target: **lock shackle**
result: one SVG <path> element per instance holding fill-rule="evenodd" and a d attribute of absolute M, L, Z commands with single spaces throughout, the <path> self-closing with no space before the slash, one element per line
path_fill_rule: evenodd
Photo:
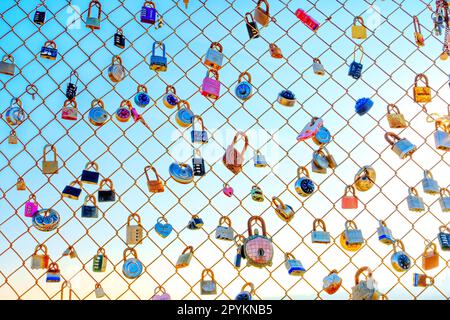
<path fill-rule="evenodd" d="M 426 169 L 424 171 L 424 178 L 434 179 L 433 178 L 433 176 L 430 170 Z"/>
<path fill-rule="evenodd" d="M 76 70 L 72 70 L 72 72 L 70 74 L 69 79 L 69 83 L 72 83 L 72 77 L 73 75 L 76 79 L 75 86 L 76 86 L 79 80 L 79 76 Z"/>
<path fill-rule="evenodd" d="M 133 248 L 128 247 L 128 248 L 125 249 L 123 253 L 123 260 L 126 261 L 128 255 L 132 255 L 135 259 L 138 259 L 138 256 L 136 250 Z"/>
<path fill-rule="evenodd" d="M 100 254 L 104 256 L 105 258 L 107 257 L 105 253 L 105 249 L 103 247 L 99 247 L 99 249 L 97 251 L 97 255 L 101 255 Z"/>
<path fill-rule="evenodd" d="M 385 221 L 383 220 L 379 220 L 379 225 L 385 227 L 387 227 L 387 225 Z"/>
<path fill-rule="evenodd" d="M 244 17 L 244 20 L 245 18 L 247 24 L 250 25 L 250 23 L 255 23 L 255 21 L 251 13 L 252 12 L 247 12 Z"/>
<path fill-rule="evenodd" d="M 344 196 L 347 196 L 350 192 L 355 198 L 356 196 L 356 191 L 354 186 L 352 185 L 347 185 L 345 189 Z"/>
<path fill-rule="evenodd" d="M 211 69 L 208 70 L 207 73 L 206 77 L 208 78 L 212 78 L 211 77 L 210 75 L 212 74 L 214 75 L 214 79 L 218 81 L 219 81 L 219 74 L 217 70 L 211 68 Z"/>
<path fill-rule="evenodd" d="M 267 0 L 258 0 L 258 2 L 256 8 L 260 8 L 262 11 L 261 5 L 264 4 L 265 4 L 266 8 L 265 12 L 268 16 L 269 14 L 269 12 L 270 6 Z"/>
<path fill-rule="evenodd" d="M 131 110 L 133 108 L 131 102 L 128 100 L 123 100 L 120 105 L 120 108 L 128 107 Z"/>
<path fill-rule="evenodd" d="M 142 84 L 138 84 L 137 89 L 137 93 L 144 92 L 144 93 L 148 93 L 148 90 L 146 86 Z"/>
<path fill-rule="evenodd" d="M 230 229 L 232 225 L 231 219 L 227 216 L 222 216 L 224 217 L 221 217 L 219 221 L 219 225 L 222 226 L 224 224 L 226 224 Z"/>
<path fill-rule="evenodd" d="M 182 255 L 188 253 L 188 252 L 193 254 L 194 250 L 193 246 L 186 246 L 186 248 L 182 251 Z"/>
<path fill-rule="evenodd" d="M 410 196 L 420 197 L 419 196 L 417 189 L 414 187 L 409 187 L 408 192 Z"/>
<path fill-rule="evenodd" d="M 326 229 L 326 225 L 324 221 L 325 220 L 319 219 L 315 219 L 313 223 L 313 231 L 316 231 L 318 227 L 321 227 L 324 232 L 328 231 Z"/>
<path fill-rule="evenodd" d="M 425 245 L 427 246 L 425 246 L 423 255 L 425 255 L 430 252 L 430 248 L 431 249 L 433 253 L 437 253 L 437 247 L 435 243 L 431 242 L 429 243 Z"/>
<path fill-rule="evenodd" d="M 333 274 L 339 275 L 338 274 L 338 273 L 337 269 L 334 269 L 330 271 L 328 275 L 329 276 Z"/>
<path fill-rule="evenodd" d="M 118 62 L 119 65 L 122 65 L 122 57 L 121 59 L 120 55 L 114 55 L 112 58 L 112 65 L 115 65 L 115 62 Z"/>
<path fill-rule="evenodd" d="M 57 49 L 56 43 L 55 42 L 51 40 L 47 40 L 44 45 L 44 47 L 48 48 Z"/>
<path fill-rule="evenodd" d="M 429 83 L 428 78 L 425 74 L 421 73 L 419 73 L 415 78 L 415 87 L 419 86 L 418 85 L 418 81 L 421 80 L 425 83 L 426 87 L 429 87 Z"/>
<path fill-rule="evenodd" d="M 243 79 L 249 83 L 251 83 L 252 78 L 249 72 L 247 71 L 240 73 L 239 77 L 238 78 L 238 83 L 242 82 L 242 78 Z"/>
<path fill-rule="evenodd" d="M 183 104 L 184 108 L 185 109 L 191 110 L 190 109 L 190 105 L 188 101 L 184 100 L 179 100 L 177 104 L 177 109 L 180 110 L 181 110 L 181 107 Z"/>
<path fill-rule="evenodd" d="M 360 281 L 359 279 L 361 274 L 364 274 L 362 273 L 367 272 L 367 278 L 371 278 L 373 274 L 372 270 L 369 267 L 365 266 L 358 269 L 355 275 L 355 285 L 358 285 Z"/>
<path fill-rule="evenodd" d="M 159 293 L 166 294 L 166 291 L 164 287 L 160 285 L 158 286 L 154 289 L 154 293 L 155 295 Z"/>
<path fill-rule="evenodd" d="M 296 260 L 295 255 L 294 257 L 293 253 L 289 252 L 286 252 L 285 255 L 285 261 L 292 260 Z"/>
<path fill-rule="evenodd" d="M 444 233 L 445 231 L 450 232 L 450 228 L 444 225 L 442 225 L 439 229 L 441 233 Z"/>
<path fill-rule="evenodd" d="M 17 182 L 24 182 L 24 181 L 23 177 L 18 177 Z"/>
<path fill-rule="evenodd" d="M 87 163 L 85 167 L 85 170 L 87 170 L 91 168 L 94 168 L 95 171 L 98 171 L 99 167 L 97 163 L 95 161 L 91 161 Z"/>
<path fill-rule="evenodd" d="M 297 170 L 297 177 L 300 178 L 301 178 L 302 174 L 308 178 L 310 178 L 309 169 L 308 171 L 307 167 L 303 166 L 299 166 Z"/>
<path fill-rule="evenodd" d="M 271 204 L 272 207 L 276 210 L 280 208 L 282 209 L 286 209 L 286 205 L 283 202 L 279 197 L 274 196 L 272 199 Z"/>
<path fill-rule="evenodd" d="M 241 289 L 242 292 L 246 292 L 246 288 L 249 287 L 250 289 L 250 291 L 247 291 L 247 293 L 248 292 L 252 295 L 253 295 L 255 291 L 255 287 L 253 283 L 249 282 L 246 282 Z"/>
<path fill-rule="evenodd" d="M 133 213 L 129 215 L 127 219 L 127 226 L 130 226 L 131 224 L 131 220 L 132 220 L 136 221 L 139 226 L 141 225 L 141 220 L 140 216 L 136 213 Z"/>
<path fill-rule="evenodd" d="M 352 220 L 347 220 L 345 224 L 345 229 L 348 230 L 357 230 L 357 226 L 355 222 Z"/>
<path fill-rule="evenodd" d="M 168 220 L 164 217 L 160 217 L 157 219 L 157 223 L 159 223 L 163 222 L 168 223 Z"/>
<path fill-rule="evenodd" d="M 59 272 L 59 267 L 57 263 L 55 262 L 51 262 L 53 263 L 50 263 L 48 268 L 48 272 Z"/>
<path fill-rule="evenodd" d="M 357 16 L 354 18 L 353 25 L 356 26 L 357 22 L 359 22 L 361 26 L 365 27 L 364 21 L 362 17 L 361 16 Z"/>
<path fill-rule="evenodd" d="M 197 158 L 202 158 L 201 152 L 200 148 L 194 148 L 193 151 L 193 157 L 194 159 L 197 155 L 199 157 Z"/>
<path fill-rule="evenodd" d="M 241 152 L 241 154 L 244 154 L 247 149 L 249 144 L 248 137 L 244 132 L 240 131 L 238 131 L 235 135 L 233 141 L 232 145 L 233 149 L 234 147 L 240 139 L 243 139 L 244 141 L 244 146 Z"/>
<path fill-rule="evenodd" d="M 238 246 L 242 245 L 245 240 L 245 236 L 244 236 L 240 234 L 236 234 L 234 238 L 234 243 Z"/>
<path fill-rule="evenodd" d="M 218 42 L 212 42 L 210 46 L 211 49 L 214 49 L 221 53 L 223 52 L 223 46 Z"/>
<path fill-rule="evenodd" d="M 155 55 L 156 49 L 161 47 L 163 55 L 164 58 L 166 54 L 166 48 L 164 43 L 162 42 L 164 41 L 156 41 L 153 43 L 152 50 L 152 54 Z"/>
<path fill-rule="evenodd" d="M 33 98 L 38 92 L 38 88 L 33 84 L 29 84 L 26 88 L 26 92 L 31 95 L 32 95 Z"/>
<path fill-rule="evenodd" d="M 437 120 L 435 123 L 435 127 L 437 132 L 440 129 L 447 133 L 450 133 L 450 122 L 446 120 Z"/>
<path fill-rule="evenodd" d="M 413 16 L 413 22 L 414 28 L 416 33 L 422 33 L 421 30 L 421 26 L 419 20 L 417 16 Z"/>
<path fill-rule="evenodd" d="M 54 154 L 53 161 L 56 161 L 57 159 L 57 154 L 56 147 L 52 144 L 48 144 L 44 146 L 43 153 L 43 160 L 45 161 L 47 160 L 46 156 L 48 152 L 47 149 L 47 148 L 51 149 L 48 151 L 53 151 L 53 156 Z"/>
<path fill-rule="evenodd" d="M 256 225 L 259 222 L 261 226 L 263 236 L 267 236 L 265 222 L 262 217 L 258 216 L 253 216 L 249 218 L 247 225 L 248 229 L 249 237 L 253 236 L 252 225 L 254 221 Z"/>
<path fill-rule="evenodd" d="M 313 58 L 313 62 L 316 63 L 321 64 L 321 60 L 318 58 Z"/>
<path fill-rule="evenodd" d="M 77 101 L 76 103 L 75 99 L 71 99 L 73 100 L 66 100 L 64 103 L 64 107 L 69 107 L 69 104 L 72 108 L 77 109 Z"/>
<path fill-rule="evenodd" d="M 99 289 L 102 288 L 100 283 L 96 283 L 95 285 L 95 289 Z"/>
<path fill-rule="evenodd" d="M 116 32 L 116 34 L 123 35 L 123 32 L 122 28 L 118 28 Z"/>
<path fill-rule="evenodd" d="M 83 185 L 81 181 L 77 179 L 73 181 L 69 184 L 69 185 L 73 187 L 73 186 L 78 185 L 81 189 Z"/>
<path fill-rule="evenodd" d="M 14 106 L 15 104 L 21 109 L 22 109 L 22 103 L 19 97 L 13 97 L 10 102 L 10 108 Z M 23 110 L 21 110 L 22 111 L 23 113 Z"/>
<path fill-rule="evenodd" d="M 146 7 L 156 8 L 154 3 L 151 1 L 145 1 L 143 6 Z"/>
<path fill-rule="evenodd" d="M 39 244 L 41 245 L 37 245 L 34 252 L 35 256 L 39 251 L 42 251 L 46 256 L 48 253 L 48 249 L 46 245 L 44 244 Z"/>
<path fill-rule="evenodd" d="M 387 107 L 387 113 L 389 114 L 393 113 L 392 112 L 396 114 L 400 114 L 400 111 L 398 107 L 394 104 L 389 104 Z"/>
<path fill-rule="evenodd" d="M 94 207 L 95 206 L 97 205 L 97 201 L 94 195 L 90 194 L 92 195 L 88 195 L 85 197 L 84 204 L 82 205 L 87 205 L 89 201 L 90 202 L 93 203 Z"/>
<path fill-rule="evenodd" d="M 36 198 L 35 193 L 34 195 L 33 193 L 29 195 L 28 200 L 29 201 L 33 200 L 34 201 L 36 202 Z"/>
<path fill-rule="evenodd" d="M 98 106 L 104 109 L 105 108 L 104 103 L 101 99 L 94 99 L 91 103 L 91 108 L 93 108 L 97 106 Z"/>
<path fill-rule="evenodd" d="M 446 188 L 441 188 L 440 190 L 440 194 L 443 199 L 447 193 L 447 197 L 450 197 L 450 189 Z"/>
<path fill-rule="evenodd" d="M 208 276 L 209 276 L 213 282 L 215 280 L 214 275 L 214 273 L 211 269 L 207 268 L 203 270 L 201 276 L 201 280 L 203 281 L 207 275 Z"/>
<path fill-rule="evenodd" d="M 167 85 L 166 88 L 166 94 L 168 94 L 170 92 L 174 94 L 175 96 L 176 92 L 176 88 L 175 87 L 171 85 Z"/>
<path fill-rule="evenodd" d="M 88 17 L 91 17 L 91 12 L 93 7 L 95 6 L 98 8 L 98 12 L 97 16 L 99 20 L 101 17 L 102 10 L 102 6 L 100 2 L 101 1 L 96 0 L 92 0 L 89 5 L 88 12 Z"/>
<path fill-rule="evenodd" d="M 11 137 L 12 136 L 16 136 L 17 135 L 15 130 L 13 128 L 10 132 Z"/>
<path fill-rule="evenodd" d="M 361 64 L 365 53 L 364 54 L 364 49 L 362 45 L 355 45 L 353 55 L 353 60 L 356 61 L 356 52 L 359 51 L 361 52 L 360 64 Z"/>
<path fill-rule="evenodd" d="M 102 187 L 105 185 L 111 188 L 110 189 L 110 190 L 114 190 L 114 188 L 112 180 L 109 178 L 104 178 L 106 179 L 102 179 L 100 183 L 99 189 L 102 190 Z"/>
<path fill-rule="evenodd" d="M 394 146 L 398 141 L 403 140 L 397 134 L 390 132 L 386 132 L 384 136 L 386 141 L 392 146 Z"/>
<path fill-rule="evenodd" d="M 159 175 L 156 169 L 153 165 L 149 165 L 145 167 L 144 170 L 147 180 L 148 181 L 150 181 L 149 174 L 148 176 L 148 171 L 151 169 L 154 173 L 156 177 L 156 181 L 159 181 L 160 179 Z"/>
<path fill-rule="evenodd" d="M 63 300 L 64 298 L 64 289 L 68 288 L 69 290 L 69 300 L 72 300 L 72 294 L 73 292 L 70 281 L 66 280 L 61 284 L 60 296 L 60 300 Z"/>
<path fill-rule="evenodd" d="M 396 239 L 394 243 L 393 244 L 394 253 L 398 252 L 397 251 L 397 248 L 399 248 L 402 250 L 400 251 L 405 251 L 405 247 L 403 242 L 401 241 L 403 240 Z"/>
<path fill-rule="evenodd" d="M 205 128 L 203 118 L 199 115 L 194 115 L 194 117 L 192 119 L 192 130 L 195 131 L 195 124 L 196 120 L 201 123 L 202 132 L 203 131 L 205 131 Z"/>
<path fill-rule="evenodd" d="M 2 59 L 2 63 L 3 62 L 9 61 L 14 64 L 15 60 L 13 56 L 10 54 L 6 54 L 8 55 L 4 55 Z"/>

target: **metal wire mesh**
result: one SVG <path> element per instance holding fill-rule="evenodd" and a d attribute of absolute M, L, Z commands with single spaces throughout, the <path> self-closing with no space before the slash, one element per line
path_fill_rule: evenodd
<path fill-rule="evenodd" d="M 46 270 L 30 270 L 30 260 L 36 246 L 43 243 L 48 247 L 51 260 L 58 263 L 65 286 L 70 283 L 73 299 L 93 299 L 97 283 L 102 286 L 108 299 L 149 299 L 160 285 L 175 299 L 233 299 L 247 281 L 255 285 L 254 299 L 348 299 L 357 269 L 366 265 L 373 270 L 381 291 L 391 299 L 449 299 L 448 259 L 442 252 L 439 267 L 427 273 L 434 278 L 434 284 L 426 288 L 412 287 L 412 273 L 422 273 L 421 260 L 425 240 L 435 242 L 439 227 L 448 223 L 448 216 L 439 209 L 439 197 L 423 196 L 428 208 L 423 214 L 409 212 L 405 200 L 408 188 L 420 185 L 424 169 L 431 170 L 442 187 L 448 186 L 449 168 L 447 155 L 436 150 L 433 140 L 434 124 L 426 121 L 432 113 L 446 114 L 449 104 L 447 62 L 440 60 L 443 37 L 435 34 L 430 16 L 435 9 L 435 1 L 297 1 L 270 0 L 272 22 L 260 30 L 261 38 L 248 40 L 243 16 L 254 9 L 257 1 L 189 1 L 187 10 L 183 1 L 154 1 L 164 23 L 161 28 L 141 24 L 139 19 L 140 1 L 123 0 L 103 1 L 101 29 L 92 32 L 84 26 L 90 1 L 46 1 L 47 21 L 40 28 L 31 21 L 39 1 L 2 1 L 1 51 L 14 56 L 19 70 L 14 77 L 3 77 L 0 98 L 6 104 L 13 96 L 21 99 L 28 119 L 14 129 L 19 140 L 17 145 L 7 144 L 11 129 L 3 116 L 1 149 L 0 296 L 4 299 L 60 299 L 62 286 L 45 282 Z M 168 176 L 167 168 L 173 160 L 191 162 L 190 129 L 182 130 L 174 120 L 175 110 L 166 109 L 161 102 L 167 85 L 174 85 L 180 97 L 190 102 L 194 113 L 202 116 L 211 141 L 201 149 L 207 165 L 207 174 L 188 185 L 180 185 Z M 233 266 L 235 244 L 215 239 L 214 234 L 220 218 L 227 215 L 238 234 L 247 235 L 246 222 L 252 215 L 262 215 L 275 245 L 274 266 L 258 270 L 248 266 L 237 271 Z M 310 166 L 314 143 L 296 143 L 295 136 L 313 116 L 321 117 L 334 136 L 329 148 L 339 166 L 327 175 L 312 174 L 319 190 L 307 199 L 300 198 L 293 187 L 298 166 Z M 77 178 L 88 161 L 99 163 L 101 178 L 111 178 L 118 198 L 112 205 L 99 204 L 100 219 L 89 221 L 79 218 L 83 200 L 73 201 L 61 197 L 62 188 Z M 132 99 L 139 84 L 146 84 L 152 100 L 150 108 L 139 109 L 150 130 L 139 123 L 125 124 L 112 120 L 101 127 L 93 127 L 87 119 L 91 100 L 102 99 L 111 115 L 123 99 Z M 410 160 L 399 160 L 382 137 L 388 130 L 385 105 L 395 103 L 409 121 L 409 127 L 397 132 L 415 143 L 419 149 Z M 122 272 L 128 215 L 138 212 L 145 230 L 143 243 L 134 247 L 145 267 L 143 274 L 135 280 L 126 279 Z M 202 62 L 207 48 L 216 40 L 224 46 L 225 62 L 219 73 L 223 91 L 217 103 L 206 99 L 198 92 L 206 70 Z M 376 186 L 369 192 L 359 194 L 360 208 L 351 212 L 341 209 L 340 202 L 345 186 L 352 183 L 354 175 L 361 166 L 370 164 L 378 171 Z M 394 248 L 379 243 L 376 231 L 379 219 L 385 220 L 397 239 L 401 239 L 415 264 L 406 274 L 394 271 L 389 261 Z M 42 208 L 55 208 L 62 216 L 58 230 L 47 234 L 37 231 L 22 213 L 29 194 L 34 194 Z M 221 158 L 236 131 L 246 131 L 250 141 L 243 172 L 235 176 L 224 168 Z M 70 122 L 61 119 L 60 112 L 65 99 L 64 90 L 73 69 L 79 74 L 78 121 Z M 363 231 L 366 242 L 355 254 L 342 249 L 338 240 L 348 218 L 354 220 Z M 425 73 L 430 80 L 433 101 L 425 106 L 414 103 L 411 91 L 417 73 Z M 149 55 L 152 43 L 160 40 L 165 43 L 169 62 L 167 73 L 149 71 Z M 234 96 L 234 90 L 239 74 L 247 69 L 253 76 L 254 96 L 244 104 Z M 48 143 L 56 146 L 60 168 L 57 175 L 43 175 L 41 171 L 42 149 Z M 356 82 L 346 75 L 356 41 L 365 48 L 363 77 Z M 167 186 L 163 194 L 149 194 L 143 168 L 149 164 L 156 168 Z M 113 86 L 108 78 L 107 69 L 113 56 L 119 53 L 129 74 L 124 81 Z M 270 203 L 274 194 L 298 211 L 289 225 L 277 218 Z M 310 238 L 315 218 L 323 218 L 332 237 L 331 245 L 312 244 Z M 213 269 L 218 286 L 217 296 L 200 295 L 200 277 L 204 268 Z M 308 270 L 302 278 L 288 276 L 284 266 L 284 252 L 292 252 Z M 334 268 L 343 279 L 342 289 L 331 296 L 322 291 L 322 279 Z M 323 23 L 317 33 L 310 32 L 293 14 L 299 6 Z M 358 42 L 351 38 L 351 27 L 355 16 L 363 16 L 369 29 L 367 39 Z M 38 50 L 49 38 L 58 45 L 58 59 L 52 62 L 39 59 Z M 298 103 L 293 109 L 280 106 L 275 100 L 278 92 L 289 87 L 297 96 Z M 376 105 L 367 116 L 360 117 L 354 113 L 355 100 L 363 96 L 371 97 Z M 109 263 L 104 273 L 92 273 L 91 265 L 98 248 L 104 248 Z M 158 217 L 165 217 L 175 228 L 168 238 L 162 239 L 155 234 L 154 226 Z M 190 245 L 195 249 L 189 268 L 175 270 L 175 263 L 184 248 Z M 419 17 L 427 46 L 418 49 L 413 37 L 413 16 Z M 250 152 L 261 150 L 270 166 L 265 169 L 254 168 Z M 192 231 L 186 227 L 191 215 L 199 214 L 206 223 L 202 230 Z M 265 193 L 265 203 L 255 203 L 248 194 L 254 184 L 260 186 Z M 113 35 L 119 27 L 127 38 L 123 51 L 113 46 Z M 313 58 L 319 58 L 326 69 L 326 75 L 320 78 L 311 71 Z M 270 43 L 276 43 L 283 51 L 284 59 L 274 60 L 269 53 Z M 229 199 L 221 193 L 224 182 L 234 187 L 235 195 Z M 16 191 L 16 181 L 19 176 L 26 182 L 26 192 Z M 70 246 L 79 254 L 74 260 L 61 254 Z M 32 96 L 25 91 L 29 84 L 35 85 L 39 92 Z M 95 194 L 96 188 L 84 185 L 82 194 Z"/>

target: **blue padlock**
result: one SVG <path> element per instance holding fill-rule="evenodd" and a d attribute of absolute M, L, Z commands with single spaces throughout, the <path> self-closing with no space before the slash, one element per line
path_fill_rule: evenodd
<path fill-rule="evenodd" d="M 146 1 L 143 6 L 141 10 L 141 22 L 144 23 L 155 24 L 156 20 L 156 16 L 157 10 L 156 12 L 155 4 L 151 1 Z"/>
<path fill-rule="evenodd" d="M 355 109 L 356 113 L 362 116 L 369 112 L 372 107 L 373 107 L 374 103 L 370 98 L 360 98 L 356 103 Z"/>
<path fill-rule="evenodd" d="M 207 133 L 202 117 L 198 115 L 195 115 L 192 119 L 191 143 L 207 143 L 208 141 L 208 137 Z M 197 121 L 201 124 L 201 130 L 196 130 L 195 125 L 196 120 Z"/>
<path fill-rule="evenodd" d="M 137 90 L 137 92 L 134 98 L 134 101 L 137 106 L 142 107 L 146 107 L 150 102 L 150 98 L 148 94 L 148 91 L 145 85 L 140 85 L 139 83 Z"/>
<path fill-rule="evenodd" d="M 353 58 L 354 61 L 350 64 L 350 66 L 348 74 L 350 76 L 357 80 L 358 79 L 361 77 L 363 68 L 362 60 L 364 55 L 364 51 L 362 46 L 358 46 L 358 44 L 355 48 Z M 356 61 L 356 52 L 357 50 L 361 51 L 361 58 L 359 63 L 357 62 Z"/>
<path fill-rule="evenodd" d="M 167 69 L 167 61 L 166 54 L 165 45 L 162 41 L 158 41 L 153 43 L 151 59 L 150 57 L 150 69 L 156 71 L 166 71 Z M 162 56 L 159 56 L 155 54 L 156 48 L 161 46 L 162 50 Z"/>
<path fill-rule="evenodd" d="M 57 47 L 54 41 L 50 41 L 45 42 L 44 46 L 41 48 L 40 57 L 43 58 L 51 60 L 55 60 L 57 58 L 58 50 L 57 52 Z"/>
<path fill-rule="evenodd" d="M 238 84 L 235 89 L 235 93 L 238 98 L 242 100 L 248 100 L 251 96 L 253 91 L 253 87 L 251 83 L 251 75 L 247 72 L 242 72 L 239 77 L 238 80 Z"/>

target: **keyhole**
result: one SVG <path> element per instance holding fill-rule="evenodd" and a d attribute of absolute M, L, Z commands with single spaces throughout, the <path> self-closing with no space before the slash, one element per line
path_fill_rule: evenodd
<path fill-rule="evenodd" d="M 259 250 L 258 248 L 258 255 L 261 257 L 265 256 L 264 255 L 264 249 L 260 248 Z"/>

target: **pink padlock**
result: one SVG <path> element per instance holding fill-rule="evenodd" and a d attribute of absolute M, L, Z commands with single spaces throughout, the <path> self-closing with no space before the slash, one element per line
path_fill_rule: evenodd
<path fill-rule="evenodd" d="M 36 213 L 38 210 L 38 203 L 36 202 L 36 198 L 34 194 L 32 194 L 31 196 L 30 194 L 29 200 L 26 202 L 24 212 L 25 217 L 33 217 Z"/>
<path fill-rule="evenodd" d="M 320 118 L 314 117 L 311 121 L 311 122 L 307 124 L 298 136 L 297 139 L 299 141 L 304 141 L 315 136 L 316 134 L 323 125 L 323 120 Z"/>
<path fill-rule="evenodd" d="M 228 184 L 224 184 L 223 193 L 228 197 L 232 197 L 234 193 L 234 191 L 232 187 L 228 186 Z"/>
<path fill-rule="evenodd" d="M 154 294 L 151 298 L 151 300 L 171 300 L 171 298 L 170 296 L 165 290 L 162 286 L 158 286 L 155 290 Z"/>
<path fill-rule="evenodd" d="M 220 94 L 220 88 L 219 75 L 217 71 L 218 70 L 210 69 L 208 72 L 206 77 L 204 78 L 201 90 L 201 94 L 209 98 L 216 100 L 219 98 Z M 211 73 L 213 74 L 214 78 L 210 77 Z"/>

